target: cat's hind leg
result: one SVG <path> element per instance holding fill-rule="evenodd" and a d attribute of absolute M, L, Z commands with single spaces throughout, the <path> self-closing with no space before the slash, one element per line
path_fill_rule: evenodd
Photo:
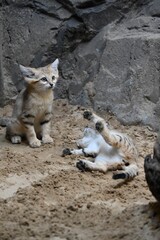
<path fill-rule="evenodd" d="M 21 143 L 23 134 L 24 134 L 23 129 L 21 125 L 18 120 L 13 120 L 7 125 L 6 130 L 6 139 L 10 140 L 13 144 L 17 144 Z"/>
<path fill-rule="evenodd" d="M 98 162 L 93 162 L 86 160 L 80 160 L 76 163 L 76 167 L 80 170 L 83 171 L 99 171 L 105 173 L 106 173 L 108 169 L 106 164 Z"/>
<path fill-rule="evenodd" d="M 116 171 L 113 173 L 113 177 L 112 177 L 114 180 L 121 179 L 129 180 L 132 179 L 138 175 L 138 169 L 137 165 L 133 164 L 131 164 L 127 166 L 123 166 L 122 171 Z"/>
<path fill-rule="evenodd" d="M 22 139 L 22 137 L 20 136 L 13 136 L 11 137 L 11 141 L 14 145 L 15 144 L 21 143 Z"/>
<path fill-rule="evenodd" d="M 122 161 L 115 162 L 111 162 L 107 160 L 104 156 L 97 155 L 97 156 L 93 162 L 86 160 L 79 160 L 76 164 L 77 168 L 82 171 L 99 171 L 105 173 L 108 171 L 111 171 L 122 170 L 126 167 L 124 166 L 128 166 L 128 162 L 122 160 Z"/>
<path fill-rule="evenodd" d="M 108 165 L 104 160 L 100 160 L 99 157 L 97 161 L 97 158 L 96 158 L 94 162 L 93 162 L 86 160 L 79 160 L 76 164 L 77 168 L 82 171 L 99 171 L 105 173 L 108 171 L 123 170 L 125 166 L 125 162 L 121 161 L 123 162 L 108 163 Z"/>

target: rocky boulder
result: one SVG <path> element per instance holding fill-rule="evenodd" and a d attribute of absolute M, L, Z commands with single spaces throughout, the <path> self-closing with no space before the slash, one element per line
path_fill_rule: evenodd
<path fill-rule="evenodd" d="M 29 0 L 5 0 L 0 9 L 0 28 L 4 30 L 0 34 L 0 87 L 1 91 L 0 102 L 2 106 L 15 95 L 23 87 L 23 83 L 19 69 L 19 64 L 36 67 L 52 62 L 57 56 L 60 60 L 60 67 L 61 79 L 57 88 L 57 98 L 68 98 L 70 103 L 91 106 L 96 110 L 101 110 L 110 111 L 116 115 L 120 121 L 126 124 L 148 124 L 155 128 L 158 127 L 160 114 L 159 99 L 160 95 L 159 91 L 160 33 L 160 5 L 158 0 L 143 0 L 138 1 L 132 0 L 127 1 L 123 0 L 46 0 L 31 1 Z"/>

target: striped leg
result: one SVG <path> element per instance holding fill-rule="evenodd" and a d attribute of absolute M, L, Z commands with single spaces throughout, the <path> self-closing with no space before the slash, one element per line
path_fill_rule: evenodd
<path fill-rule="evenodd" d="M 79 160 L 76 164 L 76 166 L 79 170 L 84 171 L 96 171 L 105 172 L 103 173 L 107 172 L 108 169 L 107 168 L 106 164 L 99 163 L 97 162 L 93 162 L 86 160 Z"/>
<path fill-rule="evenodd" d="M 24 113 L 23 113 L 20 120 L 25 130 L 26 137 L 29 143 L 30 147 L 37 148 L 35 147 L 40 147 L 41 145 L 41 141 L 38 139 L 37 138 L 36 133 L 34 127 L 34 122 L 35 116 L 31 114 L 27 113 L 28 114 Z"/>
<path fill-rule="evenodd" d="M 50 137 L 50 131 L 51 121 L 52 113 L 49 112 L 45 114 L 45 117 L 43 121 L 40 122 L 41 126 L 42 142 L 45 143 L 52 143 L 53 141 L 52 137 Z"/>

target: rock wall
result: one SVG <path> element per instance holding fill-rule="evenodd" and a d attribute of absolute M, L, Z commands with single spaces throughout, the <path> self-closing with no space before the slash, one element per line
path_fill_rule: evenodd
<path fill-rule="evenodd" d="M 57 98 L 68 98 L 70 103 L 91 106 L 96 110 L 101 110 L 110 111 L 116 115 L 120 121 L 126 124 L 148 124 L 156 128 L 159 124 L 160 108 L 159 104 L 160 100 L 159 84 L 160 52 L 160 7 L 159 0 L 76 0 L 9 0 L 5 0 L 0 11 L 0 18 L 4 19 L 0 23 L 0 28 L 4 29 L 0 36 L 0 62 L 0 86 L 1 92 L 0 101 L 1 107 L 15 95 L 23 87 L 23 83 L 19 69 L 19 64 L 36 67 L 51 63 L 57 56 L 60 60 L 60 67 L 61 79 L 57 88 Z"/>

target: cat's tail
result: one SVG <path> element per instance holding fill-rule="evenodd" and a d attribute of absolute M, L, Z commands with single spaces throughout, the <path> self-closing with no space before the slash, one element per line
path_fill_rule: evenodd
<path fill-rule="evenodd" d="M 135 164 L 131 164 L 127 166 L 124 166 L 122 171 L 119 171 L 114 173 L 112 178 L 116 180 L 119 179 L 124 179 L 128 180 L 132 179 L 138 175 L 138 166 Z"/>
<path fill-rule="evenodd" d="M 0 126 L 5 127 L 11 122 L 11 117 L 0 117 Z"/>

